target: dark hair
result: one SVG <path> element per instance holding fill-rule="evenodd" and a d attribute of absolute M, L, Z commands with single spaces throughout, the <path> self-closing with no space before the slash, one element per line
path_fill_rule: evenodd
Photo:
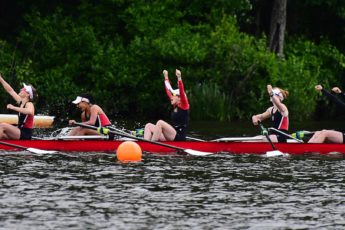
<path fill-rule="evenodd" d="M 84 94 L 80 94 L 79 96 L 85 98 L 87 98 L 90 102 L 91 104 L 95 104 L 93 103 L 95 102 L 93 96 L 89 93 L 82 93 Z"/>

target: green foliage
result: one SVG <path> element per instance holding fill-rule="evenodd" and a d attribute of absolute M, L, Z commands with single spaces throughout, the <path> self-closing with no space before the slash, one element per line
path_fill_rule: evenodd
<path fill-rule="evenodd" d="M 231 107 L 231 103 L 229 97 L 223 92 L 221 90 L 218 84 L 214 83 L 208 84 L 198 84 L 192 87 L 190 92 L 188 95 L 191 102 L 190 106 L 192 111 L 191 118 L 195 120 L 210 120 L 227 121 L 231 120 L 231 116 L 233 108 Z"/>
<path fill-rule="evenodd" d="M 1 72 L 4 76 L 5 77 L 11 74 L 13 74 L 13 70 L 16 63 L 15 62 L 16 52 L 16 48 L 11 46 L 8 42 L 1 40 L 0 41 L 0 50 L 1 58 L 0 60 Z"/>
<path fill-rule="evenodd" d="M 267 50 L 265 37 L 260 39 L 256 39 L 246 34 L 239 32 L 234 19 L 225 17 L 212 35 L 211 42 L 213 46 L 211 57 L 212 62 L 211 66 L 215 69 L 215 73 L 211 80 L 222 86 L 221 91 L 226 92 L 230 99 L 232 109 L 230 113 L 232 118 L 244 118 L 249 119 L 252 114 L 264 111 L 266 107 L 270 106 L 266 89 L 266 85 L 269 84 L 286 89 L 290 92 L 290 97 L 285 102 L 288 106 L 292 118 L 301 120 L 311 116 L 315 110 L 317 105 L 317 95 L 313 87 L 326 75 L 326 79 L 330 80 L 334 79 L 333 74 L 340 76 L 344 71 L 344 56 L 325 40 L 319 45 L 306 41 L 301 40 L 289 42 L 286 48 L 287 52 L 285 59 L 281 60 Z"/>
<path fill-rule="evenodd" d="M 125 1 L 121 0 L 101 0 L 98 4 L 84 0 L 73 10 L 58 8 L 52 13 L 45 15 L 36 10 L 26 16 L 27 27 L 21 30 L 17 45 L 0 42 L 2 54 L 1 67 L 16 78 L 9 79 L 16 87 L 22 82 L 32 83 L 37 89 L 39 94 L 38 111 L 50 113 L 65 119 L 71 114 L 71 102 L 77 94 L 87 91 L 92 92 L 96 99 L 97 104 L 101 105 L 114 121 L 117 115 L 148 118 L 164 118 L 168 116 L 169 104 L 165 95 L 162 72 L 165 69 L 169 70 L 171 82 L 175 82 L 174 72 L 177 67 L 182 70 L 183 79 L 189 98 L 192 119 L 212 119 L 224 121 L 250 118 L 253 114 L 261 112 L 271 105 L 266 90 L 266 85 L 271 84 L 288 90 L 290 95 L 286 102 L 292 118 L 301 120 L 313 115 L 318 106 L 317 95 L 314 90 L 314 85 L 319 83 L 329 87 L 342 81 L 345 66 L 344 56 L 327 39 L 321 39 L 318 44 L 302 38 L 287 36 L 284 59 L 280 59 L 267 50 L 267 39 L 264 35 L 255 37 L 241 31 L 238 22 L 242 23 L 253 20 L 246 17 L 251 9 L 250 1 L 244 0 L 215 1 L 199 0 L 186 1 L 176 0 Z M 15 68 L 10 67 L 16 62 Z"/>
<path fill-rule="evenodd" d="M 0 65 L 1 73 L 4 79 L 11 85 L 14 90 L 18 92 L 21 87 L 22 89 L 22 83 L 29 83 L 29 81 L 26 81 L 26 77 L 31 76 L 33 72 L 32 71 L 32 63 L 30 59 L 23 59 L 21 56 L 20 50 L 5 41 L 0 41 L 0 52 L 1 56 Z M 13 104 L 14 102 L 13 98 L 4 90 L 0 90 L 0 96 L 2 99 L 3 104 L 0 108 L 1 113 L 12 113 L 6 109 L 6 104 L 9 103 Z"/>
<path fill-rule="evenodd" d="M 6 41 L 0 40 L 0 53 L 1 57 L 0 62 L 0 67 L 1 71 L 0 72 L 4 79 L 5 79 L 11 84 L 13 83 L 14 73 L 14 67 L 16 63 L 15 64 L 16 49 L 13 47 L 8 43 Z M 5 91 L 4 90 L 0 90 L 0 96 L 3 103 L 0 107 L 0 111 L 5 111 L 4 106 L 5 108 L 5 103 L 13 103 L 13 99 L 12 102 Z"/>
<path fill-rule="evenodd" d="M 269 79 L 270 72 L 274 72 L 272 65 L 277 61 L 275 56 L 266 49 L 265 37 L 257 40 L 250 36 L 240 32 L 237 26 L 234 18 L 228 17 L 224 17 L 220 25 L 216 27 L 215 31 L 212 33 L 211 38 L 212 49 L 210 54 L 211 66 L 215 71 L 211 79 L 221 86 L 223 91 L 227 93 L 232 104 L 232 112 L 231 117 L 236 119 L 241 118 L 248 119 L 252 113 L 259 109 L 263 109 L 267 101 L 267 97 L 263 97 L 267 83 L 272 83 Z"/>
<path fill-rule="evenodd" d="M 345 81 L 343 80 L 345 65 L 345 56 L 340 52 L 326 40 L 323 40 L 319 45 L 306 40 L 298 39 L 292 39 L 286 47 L 287 61 L 286 72 L 291 88 L 292 93 L 299 95 L 299 97 L 295 97 L 291 100 L 293 107 L 294 114 L 298 114 L 300 118 L 311 116 L 318 106 L 317 95 L 314 88 L 318 84 L 324 85 L 325 89 L 329 89 L 334 86 L 343 87 L 340 83 Z M 289 80 L 290 79 L 296 79 L 294 80 Z"/>
<path fill-rule="evenodd" d="M 89 74 L 92 70 L 92 66 L 94 58 L 101 54 L 101 47 L 94 35 L 92 27 L 83 26 L 79 26 L 74 23 L 71 17 L 66 17 L 62 15 L 61 10 L 59 10 L 54 14 L 47 17 L 41 17 L 38 12 L 27 18 L 30 24 L 31 31 L 23 31 L 21 37 L 21 45 L 27 49 L 25 58 L 32 59 L 32 69 L 34 74 L 27 76 L 27 81 L 36 86 L 40 97 L 40 103 L 52 106 L 45 109 L 51 110 L 55 113 L 64 113 L 65 109 L 58 106 L 64 104 L 64 102 L 69 101 L 77 94 L 91 86 L 92 82 L 88 81 Z"/>
<path fill-rule="evenodd" d="M 178 63 L 190 64 L 197 63 L 205 59 L 208 53 L 208 41 L 205 36 L 200 34 L 196 31 L 194 31 L 194 28 L 188 25 L 182 25 L 179 27 L 173 27 L 167 31 L 160 37 L 154 40 L 153 41 L 153 45 L 158 49 L 159 55 L 163 57 L 168 60 L 172 60 Z"/>

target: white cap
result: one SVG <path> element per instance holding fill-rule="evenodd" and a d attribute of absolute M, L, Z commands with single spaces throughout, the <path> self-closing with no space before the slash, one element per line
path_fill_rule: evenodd
<path fill-rule="evenodd" d="M 274 95 L 277 95 L 282 102 L 284 99 L 284 97 L 282 93 L 278 88 L 274 88 L 272 91 L 273 96 Z"/>
<path fill-rule="evenodd" d="M 29 85 L 25 85 L 27 84 L 23 83 L 23 87 L 24 87 L 26 92 L 28 93 L 31 100 L 33 99 L 33 90 L 31 86 Z"/>
<path fill-rule="evenodd" d="M 170 90 L 174 97 L 176 94 L 176 96 L 180 96 L 180 93 L 179 89 L 174 89 Z"/>
<path fill-rule="evenodd" d="M 89 99 L 83 97 L 77 96 L 77 98 L 73 101 L 71 102 L 74 104 L 78 104 L 83 101 L 89 103 L 90 103 Z"/>

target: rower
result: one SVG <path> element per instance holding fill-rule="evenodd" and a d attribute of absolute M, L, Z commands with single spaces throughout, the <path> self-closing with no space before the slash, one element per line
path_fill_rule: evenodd
<path fill-rule="evenodd" d="M 172 89 L 168 76 L 168 70 L 163 70 L 165 88 L 167 96 L 170 100 L 173 110 L 171 114 L 171 118 L 172 124 L 167 123 L 166 121 L 160 120 L 155 124 L 149 123 L 145 124 L 144 135 L 144 139 L 152 141 L 186 141 L 186 135 L 187 129 L 189 122 L 189 105 L 187 97 L 185 92 L 180 70 L 176 69 L 176 74 L 178 81 L 178 89 Z"/>
<path fill-rule="evenodd" d="M 7 104 L 7 109 L 12 110 L 18 112 L 18 125 L 16 126 L 6 123 L 0 123 L 0 139 L 31 139 L 34 125 L 34 120 L 35 108 L 33 102 L 37 98 L 37 94 L 36 90 L 33 86 L 29 84 L 27 85 L 24 83 L 22 88 L 18 94 L 13 89 L 3 78 L 0 73 L 0 81 L 3 87 L 14 99 L 19 106 L 15 106 L 11 104 Z"/>
<path fill-rule="evenodd" d="M 94 104 L 94 100 L 91 94 L 87 93 L 85 93 L 76 97 L 76 98 L 72 103 L 76 105 L 82 112 L 81 115 L 81 119 L 83 124 L 90 125 L 98 127 L 106 127 L 111 125 L 111 123 L 101 107 L 96 104 Z M 81 127 L 75 127 L 70 131 L 69 136 L 90 135 L 103 135 L 94 130 L 90 129 Z M 76 123 L 76 121 L 74 120 L 69 120 L 69 124 L 72 125 Z"/>
<path fill-rule="evenodd" d="M 275 87 L 274 88 L 270 85 L 267 85 L 267 91 L 273 106 L 270 107 L 263 113 L 252 116 L 252 121 L 254 125 L 258 125 L 262 121 L 268 118 L 271 118 L 273 122 L 273 127 L 278 130 L 284 133 L 288 132 L 289 124 L 289 114 L 286 105 L 281 102 L 289 96 L 288 91 Z M 269 135 L 270 139 L 274 142 L 287 142 L 287 136 L 277 132 L 275 134 Z M 268 138 L 262 137 L 262 141 L 267 141 Z"/>
<path fill-rule="evenodd" d="M 309 139 L 308 143 L 322 143 L 326 142 L 331 143 L 344 143 L 345 140 L 344 135 L 345 137 L 345 132 L 342 132 L 334 130 L 321 130 L 323 131 L 318 131 Z M 331 93 L 326 90 L 325 91 L 321 85 L 316 85 L 315 88 L 318 92 L 321 92 L 334 102 L 335 104 L 341 108 L 345 108 L 345 103 L 342 101 L 337 97 Z M 333 92 L 340 95 L 344 100 L 345 98 L 345 94 L 338 87 L 334 87 L 333 86 L 332 91 Z"/>

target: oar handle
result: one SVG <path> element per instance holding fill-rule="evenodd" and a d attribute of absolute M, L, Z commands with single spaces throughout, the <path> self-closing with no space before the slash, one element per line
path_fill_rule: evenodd
<path fill-rule="evenodd" d="M 277 149 L 270 138 L 268 134 L 268 131 L 267 130 L 259 120 L 258 123 L 259 124 L 263 134 L 269 142 L 271 145 L 273 149 L 273 150 L 277 150 Z"/>

